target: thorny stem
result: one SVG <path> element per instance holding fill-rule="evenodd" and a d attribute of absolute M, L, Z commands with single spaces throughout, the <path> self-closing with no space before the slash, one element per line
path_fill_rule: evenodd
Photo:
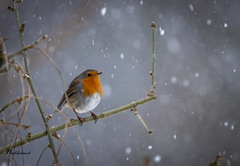
<path fill-rule="evenodd" d="M 150 101 L 158 99 L 157 98 L 157 96 L 153 95 L 155 96 L 147 96 L 147 97 L 131 103 L 121 107 L 105 112 L 98 115 L 98 119 L 102 119 L 109 116 L 122 112 L 129 109 L 134 108 L 141 104 L 143 104 Z M 17 147 L 41 138 L 47 135 L 47 131 L 42 131 L 44 132 L 41 132 L 31 136 L 31 138 L 27 137 L 26 137 L 22 140 L 16 141 L 16 142 L 0 148 L 0 154 L 1 154 L 5 151 L 7 151 Z M 54 133 L 65 129 L 66 127 L 68 128 L 73 126 L 80 125 L 80 123 L 78 119 L 75 119 L 68 123 L 57 126 L 50 129 L 50 132 Z M 95 120 L 91 116 L 84 119 L 86 120 L 82 123 L 87 123 Z"/>
<path fill-rule="evenodd" d="M 49 141 L 52 151 L 53 155 L 55 159 L 55 162 L 59 164 L 60 163 L 57 155 L 55 147 L 52 136 L 48 122 L 46 118 L 45 119 L 45 114 L 43 110 L 39 100 L 36 98 L 35 99 L 43 120 L 44 122 L 48 137 Z M 22 49 L 23 48 L 24 48 L 23 31 L 20 30 L 21 26 L 18 11 L 18 7 L 17 0 L 14 0 L 14 8 L 15 16 L 19 33 L 20 41 Z M 34 96 L 37 97 L 37 94 L 31 78 L 30 72 L 27 60 L 27 55 L 25 51 L 23 51 L 24 62 L 26 70 L 26 72 L 29 77 L 28 79 L 27 79 L 31 88 L 32 92 Z"/>

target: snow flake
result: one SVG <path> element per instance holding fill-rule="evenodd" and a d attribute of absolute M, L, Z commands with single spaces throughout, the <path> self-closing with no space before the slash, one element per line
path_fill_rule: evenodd
<path fill-rule="evenodd" d="M 164 30 L 160 27 L 159 26 L 159 31 L 161 36 L 163 36 L 165 34 L 165 30 Z"/>
<path fill-rule="evenodd" d="M 120 55 L 121 59 L 124 59 L 124 54 L 122 52 Z"/>
<path fill-rule="evenodd" d="M 207 25 L 211 25 L 212 24 L 212 20 L 211 19 L 207 19 L 207 22 L 206 20 Z"/>
<path fill-rule="evenodd" d="M 101 15 L 104 16 L 106 14 L 107 8 L 108 7 L 103 7 L 101 10 Z"/>
<path fill-rule="evenodd" d="M 171 83 L 176 83 L 177 81 L 177 77 L 173 76 L 172 78 L 171 76 Z"/>
<path fill-rule="evenodd" d="M 156 155 L 154 158 L 154 161 L 157 163 L 161 161 L 162 157 L 160 155 Z"/>
<path fill-rule="evenodd" d="M 226 126 L 228 126 L 228 122 L 224 122 L 224 126 L 228 127 Z"/>
<path fill-rule="evenodd" d="M 228 26 L 228 24 L 226 23 L 224 23 L 224 28 L 227 28 Z"/>
<path fill-rule="evenodd" d="M 88 140 L 87 138 L 86 143 L 88 146 L 92 145 L 92 142 L 89 138 Z"/>
<path fill-rule="evenodd" d="M 194 11 L 194 8 L 192 4 L 189 4 L 189 7 L 191 11 Z"/>
<path fill-rule="evenodd" d="M 190 86 L 189 85 L 189 81 L 188 80 L 184 80 L 183 82 L 183 86 L 186 87 Z"/>
<path fill-rule="evenodd" d="M 127 155 L 131 153 L 132 149 L 131 147 L 127 147 L 125 151 L 125 152 Z"/>
<path fill-rule="evenodd" d="M 135 9 L 135 7 L 131 5 L 129 5 L 128 7 L 127 5 L 126 12 L 130 14 L 134 13 Z"/>
<path fill-rule="evenodd" d="M 53 53 L 55 51 L 55 47 L 54 46 L 50 46 L 48 50 L 49 50 L 50 53 Z"/>

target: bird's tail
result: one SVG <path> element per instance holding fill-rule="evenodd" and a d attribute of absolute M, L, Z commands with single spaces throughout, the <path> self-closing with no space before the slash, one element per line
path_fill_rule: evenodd
<path fill-rule="evenodd" d="M 62 107 L 65 105 L 66 101 L 65 94 L 63 94 L 62 98 L 59 103 L 57 107 L 58 109 L 59 110 L 55 110 L 54 113 L 56 113 L 60 110 L 61 112 Z"/>

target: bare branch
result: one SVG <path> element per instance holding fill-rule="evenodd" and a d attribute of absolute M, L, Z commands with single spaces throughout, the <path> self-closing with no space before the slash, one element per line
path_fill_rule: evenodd
<path fill-rule="evenodd" d="M 153 133 L 149 128 L 139 113 L 138 113 L 136 108 L 134 108 L 130 110 L 134 111 L 135 115 L 137 115 L 137 116 L 147 130 L 150 135 L 154 134 Z"/>
<path fill-rule="evenodd" d="M 46 38 L 49 36 L 45 35 L 41 37 L 34 42 L 24 47 L 20 50 L 10 55 L 8 55 L 8 59 L 12 59 L 14 57 L 18 55 L 22 55 L 24 51 L 26 51 L 32 48 L 42 40 L 46 39 Z"/>
<path fill-rule="evenodd" d="M 4 43 L 4 39 L 2 38 L 0 38 L 1 42 L 1 47 L 5 48 L 4 49 L 4 53 L 2 50 L 2 48 L 1 48 L 1 52 L 4 56 L 4 57 L 6 64 L 6 68 L 7 72 L 9 69 L 8 64 L 8 60 L 6 48 Z"/>
<path fill-rule="evenodd" d="M 49 125 L 47 119 L 45 118 L 45 114 L 41 105 L 40 101 L 36 98 L 35 97 L 35 100 L 37 104 L 38 108 L 40 112 L 47 131 L 47 133 L 50 145 L 51 145 L 52 152 L 55 159 L 55 162 L 59 164 L 60 163 L 57 155 L 55 147 L 51 133 Z M 18 7 L 17 0 L 14 0 L 14 6 L 15 10 L 14 11 L 17 25 L 18 29 L 21 46 L 23 49 L 24 47 L 23 32 L 20 30 L 21 26 L 18 11 Z M 27 79 L 31 88 L 33 95 L 36 97 L 38 96 L 35 89 L 34 85 L 32 81 L 30 72 L 27 60 L 27 55 L 25 51 L 23 51 L 23 56 L 26 70 L 26 74 L 30 77 Z"/>
<path fill-rule="evenodd" d="M 102 119 L 107 117 L 124 111 L 129 109 L 134 108 L 141 104 L 143 104 L 150 101 L 158 99 L 157 98 L 157 96 L 149 96 L 145 98 L 144 98 L 126 105 L 109 111 L 102 113 L 98 114 L 98 119 Z M 6 146 L 0 148 L 0 154 L 1 154 L 5 151 L 10 150 L 17 147 L 25 144 L 25 140 L 27 142 L 31 142 L 37 139 L 39 139 L 47 135 L 47 133 L 48 132 L 44 131 L 34 135 L 33 134 L 31 138 L 28 138 L 28 137 Z M 65 129 L 65 126 L 70 127 L 78 125 L 80 125 L 80 123 L 78 119 L 75 119 L 70 122 L 54 127 L 50 129 L 52 133 Z M 84 119 L 87 120 L 82 123 L 87 123 L 93 121 L 94 121 L 93 117 L 91 116 Z"/>
<path fill-rule="evenodd" d="M 16 103 L 22 104 L 21 103 L 21 101 L 26 100 L 26 99 L 31 97 L 32 96 L 27 96 L 29 95 L 22 97 L 18 97 L 14 100 L 8 103 L 0 109 L 0 113 L 10 106 Z"/>
<path fill-rule="evenodd" d="M 74 161 L 75 165 L 77 165 L 76 161 L 71 150 L 63 140 L 59 138 L 56 132 L 52 134 L 54 135 L 53 136 L 60 141 L 66 146 L 70 153 Z"/>
<path fill-rule="evenodd" d="M 151 85 L 151 91 L 149 95 L 152 96 L 154 95 L 154 90 L 155 88 L 154 83 L 155 85 L 154 81 L 154 77 L 155 73 L 154 74 L 155 66 L 155 60 L 156 56 L 155 51 L 155 24 L 153 21 L 151 25 L 152 29 L 152 47 L 153 45 L 152 50 L 152 55 L 153 59 L 152 64 L 152 72 L 151 70 L 150 74 L 152 78 Z"/>
<path fill-rule="evenodd" d="M 38 166 L 39 163 L 42 156 L 44 152 L 47 148 L 50 148 L 50 143 L 49 145 L 45 147 L 43 151 L 41 153 L 37 162 L 37 166 Z"/>
<path fill-rule="evenodd" d="M 31 126 L 29 125 L 25 125 L 17 123 L 5 122 L 0 122 L 0 125 L 13 125 L 21 127 L 25 129 L 27 129 Z"/>

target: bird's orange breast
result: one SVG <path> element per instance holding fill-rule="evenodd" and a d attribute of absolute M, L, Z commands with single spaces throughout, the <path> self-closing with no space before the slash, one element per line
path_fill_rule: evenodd
<path fill-rule="evenodd" d="M 101 98 L 102 98 L 103 92 L 102 86 L 99 79 L 99 76 L 94 76 L 85 78 L 81 81 L 83 81 L 82 87 L 83 85 L 83 90 L 82 88 L 83 93 L 83 97 L 86 98 L 89 94 L 90 98 L 94 93 L 99 93 L 100 97 Z"/>

